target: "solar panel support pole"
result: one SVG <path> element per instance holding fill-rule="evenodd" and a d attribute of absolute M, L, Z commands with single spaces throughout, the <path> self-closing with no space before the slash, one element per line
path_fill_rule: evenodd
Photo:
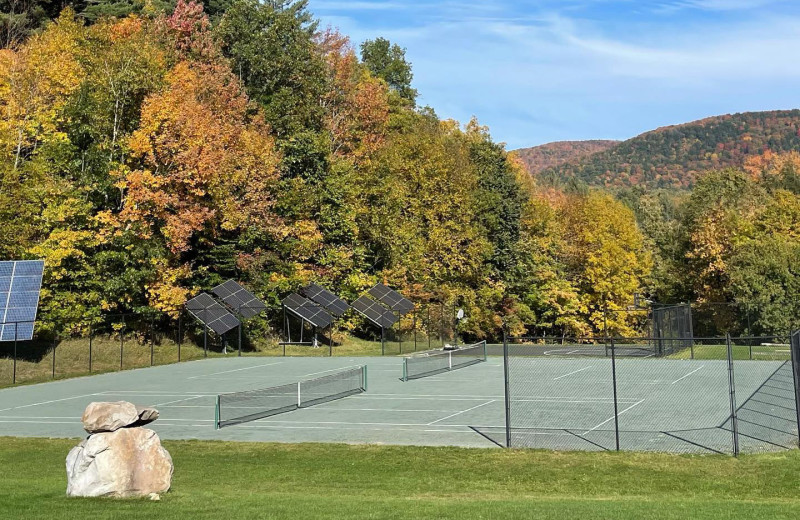
<path fill-rule="evenodd" d="M 244 322 L 240 321 L 238 329 L 239 329 L 238 340 L 238 356 L 241 357 L 242 353 L 242 329 L 243 323 Z"/>
<path fill-rule="evenodd" d="M 208 357 L 207 347 L 208 333 L 207 329 L 208 329 L 205 323 L 203 323 L 204 335 L 204 357 Z"/>
<path fill-rule="evenodd" d="M 16 384 L 17 359 L 17 332 L 18 324 L 16 321 L 14 324 L 14 344 L 13 367 L 12 384 Z"/>
<path fill-rule="evenodd" d="M 614 338 L 612 336 L 611 341 L 612 380 L 613 386 L 614 414 L 615 434 L 615 445 L 616 451 L 620 451 L 619 421 L 617 386 L 615 344 Z"/>
<path fill-rule="evenodd" d="M 385 355 L 385 329 L 382 325 L 381 328 L 381 356 Z"/>

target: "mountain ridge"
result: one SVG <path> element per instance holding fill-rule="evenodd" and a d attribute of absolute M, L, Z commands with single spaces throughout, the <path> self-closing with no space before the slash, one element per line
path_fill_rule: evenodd
<path fill-rule="evenodd" d="M 561 155 L 571 157 L 561 163 L 539 168 L 535 161 L 529 164 L 525 157 L 535 157 L 553 143 L 514 151 L 524 162 L 533 176 L 548 184 L 560 184 L 576 180 L 587 184 L 609 188 L 637 186 L 687 189 L 692 187 L 699 176 L 705 171 L 730 167 L 741 167 L 748 157 L 760 155 L 768 151 L 777 152 L 800 151 L 800 109 L 791 109 L 718 115 L 676 125 L 660 127 L 592 153 L 581 153 L 582 147 L 577 146 L 573 152 L 566 150 Z"/>

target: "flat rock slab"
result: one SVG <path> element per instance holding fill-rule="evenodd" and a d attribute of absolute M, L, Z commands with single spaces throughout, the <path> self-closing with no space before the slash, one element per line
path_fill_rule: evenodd
<path fill-rule="evenodd" d="M 93 402 L 88 405 L 83 414 L 82 421 L 84 429 L 89 433 L 112 432 L 133 424 L 139 420 L 140 415 L 135 405 L 131 403 L 123 401 L 117 402 Z"/>
<path fill-rule="evenodd" d="M 70 451 L 66 460 L 67 484 L 67 495 L 89 497 L 136 497 L 164 493 L 170 489 L 173 464 L 170 454 L 163 447 L 158 436 L 154 431 L 144 428 L 124 428 L 115 431 L 93 434 Z"/>
<path fill-rule="evenodd" d="M 159 414 L 158 410 L 154 408 L 147 407 L 135 406 L 138 414 L 138 419 L 135 424 L 135 426 L 142 426 L 153 422 L 159 418 Z"/>

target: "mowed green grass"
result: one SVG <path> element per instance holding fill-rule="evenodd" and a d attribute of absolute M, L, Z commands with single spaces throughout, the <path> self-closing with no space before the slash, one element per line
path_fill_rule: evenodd
<path fill-rule="evenodd" d="M 149 520 L 310 518 L 339 519 L 485 518 L 567 519 L 794 519 L 800 517 L 800 451 L 735 458 L 720 456 L 682 456 L 634 453 L 565 453 L 510 450 L 306 444 L 272 444 L 177 441 L 164 442 L 175 462 L 173 489 L 158 501 L 66 498 L 64 459 L 75 440 L 0 438 L 0 465 L 3 469 L 0 519 L 28 519 L 145 518 Z"/>

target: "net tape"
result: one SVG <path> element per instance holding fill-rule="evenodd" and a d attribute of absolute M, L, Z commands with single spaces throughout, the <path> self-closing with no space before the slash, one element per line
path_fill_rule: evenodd
<path fill-rule="evenodd" d="M 218 428 L 256 420 L 274 415 L 312 406 L 353 395 L 366 391 L 366 365 L 344 369 L 321 377 L 283 385 L 261 389 L 223 394 L 217 396 L 216 410 L 217 414 L 216 421 Z"/>
<path fill-rule="evenodd" d="M 434 375 L 486 361 L 486 342 L 483 341 L 472 345 L 453 350 L 439 350 L 404 358 L 403 371 L 403 381 Z"/>

